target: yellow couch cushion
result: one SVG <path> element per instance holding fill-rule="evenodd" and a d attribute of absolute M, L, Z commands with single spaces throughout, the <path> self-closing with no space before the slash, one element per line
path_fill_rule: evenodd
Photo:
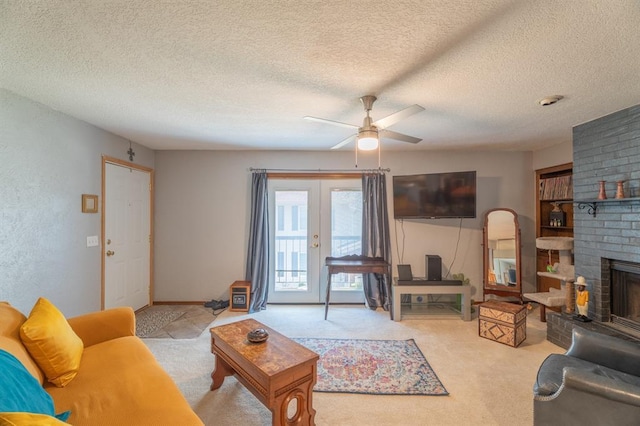
<path fill-rule="evenodd" d="M 37 380 L 41 385 L 44 381 L 44 375 L 38 366 L 32 358 L 23 344 L 20 335 L 20 328 L 27 318 L 19 311 L 7 302 L 2 301 L 0 304 L 0 348 L 14 355 Z"/>
<path fill-rule="evenodd" d="M 82 367 L 73 381 L 62 389 L 46 383 L 44 388 L 53 398 L 57 412 L 71 410 L 71 416 L 65 421 L 76 426 L 89 425 L 93 426 L 166 425 L 202 425 L 201 421 L 193 411 L 173 380 L 162 368 L 146 345 L 138 337 L 131 336 L 114 339 L 86 347 L 83 354 Z"/>
<path fill-rule="evenodd" d="M 0 414 L 0 426 L 59 426 L 68 425 L 68 424 L 54 417 L 43 414 L 39 414 L 19 412 L 4 412 Z"/>
<path fill-rule="evenodd" d="M 42 370 L 49 381 L 59 387 L 64 387 L 75 377 L 79 369 L 84 347 L 82 341 L 75 333 L 61 312 L 50 302 L 44 298 L 39 298 L 32 310 L 28 318 L 20 328 L 20 334 L 22 341 L 30 354 Z"/>

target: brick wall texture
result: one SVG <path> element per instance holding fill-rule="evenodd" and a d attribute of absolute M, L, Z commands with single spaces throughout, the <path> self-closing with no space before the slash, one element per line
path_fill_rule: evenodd
<path fill-rule="evenodd" d="M 586 278 L 590 292 L 589 317 L 601 322 L 608 322 L 610 318 L 610 289 L 608 275 L 608 263 L 610 259 L 640 263 L 640 104 L 578 126 L 573 129 L 573 172 L 574 202 L 597 199 L 599 190 L 599 181 L 605 181 L 606 194 L 609 201 L 596 205 L 595 215 L 589 213 L 591 206 L 585 202 L 574 206 L 574 260 L 576 276 L 581 275 Z M 557 317 L 548 323 L 549 340 L 564 347 L 570 340 L 571 326 L 560 324 Z M 625 200 L 615 200 L 617 181 L 624 181 Z M 561 315 L 550 313 L 550 316 Z"/>

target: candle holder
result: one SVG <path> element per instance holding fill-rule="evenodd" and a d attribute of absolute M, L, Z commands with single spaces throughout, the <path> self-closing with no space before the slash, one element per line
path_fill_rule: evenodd
<path fill-rule="evenodd" d="M 617 199 L 621 199 L 625 198 L 624 195 L 624 182 L 626 181 L 621 180 L 616 182 L 617 184 L 617 188 L 615 198 Z"/>
<path fill-rule="evenodd" d="M 602 200 L 607 199 L 606 191 L 605 189 L 605 185 L 606 181 L 602 180 L 600 181 L 599 182 L 599 191 L 597 199 Z"/>

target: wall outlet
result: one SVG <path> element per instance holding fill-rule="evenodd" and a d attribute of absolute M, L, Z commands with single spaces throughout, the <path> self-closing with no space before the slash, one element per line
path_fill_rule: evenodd
<path fill-rule="evenodd" d="M 87 241 L 86 243 L 87 247 L 94 247 L 99 245 L 99 241 L 98 236 L 89 236 L 87 237 Z"/>

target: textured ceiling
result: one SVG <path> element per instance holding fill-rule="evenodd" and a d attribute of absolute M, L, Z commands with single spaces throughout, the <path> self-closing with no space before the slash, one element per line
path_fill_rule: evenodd
<path fill-rule="evenodd" d="M 640 2 L 636 0 L 456 0 L 286 1 L 210 0 L 49 1 L 1 0 L 0 5 L 0 86 L 153 149 L 328 149 L 353 132 L 349 129 L 302 119 L 307 115 L 360 125 L 364 114 L 359 97 L 370 93 L 378 97 L 371 114 L 376 120 L 415 103 L 426 109 L 394 125 L 390 129 L 424 139 L 416 145 L 383 139 L 383 149 L 535 149 L 570 140 L 573 126 L 640 103 Z M 536 103 L 547 95 L 564 95 L 564 100 L 545 108 Z"/>

